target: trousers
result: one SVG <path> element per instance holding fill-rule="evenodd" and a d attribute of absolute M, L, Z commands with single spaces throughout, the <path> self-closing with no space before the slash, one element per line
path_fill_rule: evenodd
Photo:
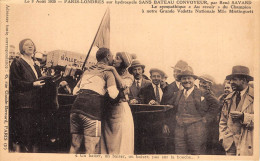
<path fill-rule="evenodd" d="M 197 122 L 185 125 L 186 124 L 182 125 L 177 124 L 175 131 L 174 142 L 175 140 L 175 150 L 176 154 L 184 154 L 201 155 L 205 154 L 206 146 L 206 139 L 207 137 L 205 125 L 206 124 L 201 121 L 199 121 Z"/>

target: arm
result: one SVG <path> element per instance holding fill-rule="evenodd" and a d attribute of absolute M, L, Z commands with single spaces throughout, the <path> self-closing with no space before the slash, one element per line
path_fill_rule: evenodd
<path fill-rule="evenodd" d="M 232 134 L 229 129 L 227 125 L 228 119 L 228 108 L 230 108 L 229 105 L 230 104 L 226 101 L 225 101 L 222 109 L 221 114 L 219 125 L 219 139 L 220 141 L 223 140 L 224 136 L 228 135 L 232 135 Z"/>
<path fill-rule="evenodd" d="M 254 127 L 254 114 L 246 113 L 242 113 L 244 114 L 244 118 L 242 122 L 243 125 L 246 125 L 246 127 Z"/>
<path fill-rule="evenodd" d="M 83 74 L 82 75 L 76 86 L 74 88 L 72 93 L 73 95 L 77 95 L 80 89 L 80 85 L 82 80 Z"/>
<path fill-rule="evenodd" d="M 107 73 L 105 79 L 106 81 L 108 94 L 110 98 L 115 99 L 119 96 L 119 92 L 117 88 L 115 78 L 113 74 L 114 73 L 108 72 Z"/>
<path fill-rule="evenodd" d="M 125 86 L 121 77 L 113 66 L 108 66 L 107 65 L 106 70 L 111 71 L 112 71 L 113 75 L 114 74 L 116 81 L 118 84 L 120 89 L 124 87 Z"/>
<path fill-rule="evenodd" d="M 204 94 L 205 100 L 207 101 L 208 109 L 208 110 L 205 117 L 206 117 L 207 121 L 210 122 L 217 118 L 217 116 L 219 109 L 220 105 L 219 107 L 219 102 L 217 98 L 215 97 L 211 91 L 206 91 Z"/>
<path fill-rule="evenodd" d="M 21 65 L 18 60 L 15 59 L 12 63 L 10 69 L 10 80 L 14 88 L 22 91 L 26 91 L 31 90 L 35 87 L 44 85 L 44 81 L 33 81 L 25 80 L 22 75 L 23 72 L 27 72 L 25 71 L 23 71 L 23 69 Z"/>

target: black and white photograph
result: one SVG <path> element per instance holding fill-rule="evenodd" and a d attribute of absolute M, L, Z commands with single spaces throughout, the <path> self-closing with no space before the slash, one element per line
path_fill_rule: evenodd
<path fill-rule="evenodd" d="M 259 29 L 259 1 L 250 0 L 246 1 L 176 0 L 27 0 L 19 1 L 7 0 L 1 2 L 1 76 L 2 80 L 1 93 L 1 108 L 0 117 L 1 141 L 0 160 L 144 160 L 255 160 L 259 160 L 259 76 L 260 72 Z"/>

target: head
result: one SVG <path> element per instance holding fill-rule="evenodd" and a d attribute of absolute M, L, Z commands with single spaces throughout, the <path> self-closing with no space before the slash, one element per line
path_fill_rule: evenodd
<path fill-rule="evenodd" d="M 238 66 L 233 66 L 232 70 L 232 74 L 231 74 L 227 76 L 226 77 L 227 80 L 230 80 L 231 86 L 234 91 L 241 91 L 247 87 L 249 82 L 249 81 L 253 81 L 254 78 L 251 75 L 250 77 L 250 72 L 249 68 L 245 66 L 237 65 Z"/>
<path fill-rule="evenodd" d="M 174 77 L 177 82 L 178 80 L 177 78 L 178 74 L 180 74 L 182 70 L 186 70 L 185 69 L 188 65 L 188 63 L 182 60 L 179 60 L 173 68 L 172 66 L 173 70 L 173 77 Z"/>
<path fill-rule="evenodd" d="M 22 39 L 24 40 L 20 41 L 19 45 L 19 49 L 21 54 L 24 55 L 32 57 L 36 50 L 36 49 L 35 45 L 31 39 Z"/>
<path fill-rule="evenodd" d="M 161 82 L 161 86 L 164 87 L 167 85 L 166 79 L 167 81 L 167 75 L 166 75 L 162 78 Z"/>
<path fill-rule="evenodd" d="M 144 65 L 139 62 L 139 60 L 135 60 L 131 63 L 133 64 L 128 68 L 129 73 L 133 75 L 136 80 L 138 80 L 142 79 L 145 67 Z"/>
<path fill-rule="evenodd" d="M 199 86 L 201 89 L 209 90 L 211 88 L 212 84 L 211 82 L 206 81 L 202 79 L 200 79 Z"/>
<path fill-rule="evenodd" d="M 181 77 L 180 80 L 181 83 L 183 87 L 187 90 L 193 87 L 194 86 L 195 78 L 193 76 L 189 75 L 185 75 Z"/>
<path fill-rule="evenodd" d="M 113 66 L 116 68 L 118 68 L 125 69 L 131 65 L 132 61 L 133 58 L 134 60 L 134 56 L 125 52 L 118 52 L 116 55 L 116 56 L 113 62 Z"/>
<path fill-rule="evenodd" d="M 246 76 L 242 76 L 241 74 L 240 76 L 236 75 L 238 76 L 233 76 L 230 81 L 230 82 L 232 89 L 232 90 L 237 91 L 241 91 L 247 87 L 249 82 L 249 81 Z"/>
<path fill-rule="evenodd" d="M 160 84 L 162 80 L 165 76 L 164 72 L 158 69 L 154 69 L 156 68 L 150 70 L 150 79 L 151 79 L 153 84 L 155 85 L 159 85 Z"/>
<path fill-rule="evenodd" d="M 107 64 L 108 65 L 112 65 L 113 63 L 113 55 L 110 51 L 109 49 L 105 48 L 101 48 L 97 51 L 96 56 L 96 58 L 98 62 L 103 62 Z"/>
<path fill-rule="evenodd" d="M 162 76 L 161 75 L 159 72 L 152 72 L 150 76 L 151 79 L 153 84 L 158 85 L 161 83 Z"/>
<path fill-rule="evenodd" d="M 178 76 L 181 72 L 181 70 L 176 68 L 174 68 L 173 72 L 173 76 L 176 81 L 177 79 L 177 74 Z"/>
<path fill-rule="evenodd" d="M 224 94 L 227 95 L 233 91 L 231 85 L 229 81 L 225 83 L 224 90 Z"/>
<path fill-rule="evenodd" d="M 200 89 L 209 90 L 210 90 L 212 86 L 215 82 L 213 77 L 207 74 L 205 74 L 199 77 L 200 82 L 199 83 L 199 85 Z"/>
<path fill-rule="evenodd" d="M 136 80 L 140 80 L 141 79 L 144 72 L 144 69 L 140 66 L 135 66 L 137 67 L 133 67 L 132 71 L 133 75 Z"/>
<path fill-rule="evenodd" d="M 181 82 L 182 86 L 187 90 L 193 87 L 194 85 L 195 80 L 198 78 L 195 74 L 194 76 L 193 70 L 190 66 L 186 66 L 186 68 L 184 70 L 183 69 L 179 75 L 178 73 L 177 80 Z"/>

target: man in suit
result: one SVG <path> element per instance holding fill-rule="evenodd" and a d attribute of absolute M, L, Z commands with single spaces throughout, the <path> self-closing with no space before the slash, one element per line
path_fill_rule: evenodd
<path fill-rule="evenodd" d="M 151 84 L 151 82 L 143 77 L 144 69 L 145 69 L 145 65 L 141 64 L 140 61 L 135 59 L 132 63 L 128 70 L 130 74 L 132 74 L 134 77 L 134 81 L 132 85 L 129 90 L 130 90 L 129 98 L 130 100 L 130 104 L 136 104 L 141 103 L 141 101 L 138 95 L 141 89 Z"/>
<path fill-rule="evenodd" d="M 143 104 L 158 105 L 160 105 L 161 100 L 163 95 L 163 91 L 160 85 L 163 78 L 165 77 L 165 73 L 161 70 L 156 68 L 152 68 L 150 71 L 150 77 L 153 83 L 141 89 L 139 95 L 141 97 L 142 101 Z"/>
<path fill-rule="evenodd" d="M 233 91 L 225 98 L 219 125 L 219 139 L 223 146 L 226 152 L 226 155 L 235 155 L 242 156 L 244 155 L 249 156 L 253 155 L 253 149 L 254 117 L 254 89 L 248 85 L 249 81 L 253 81 L 253 77 L 249 73 L 249 68 L 244 66 L 234 66 L 232 70 L 232 74 L 229 75 L 225 78 L 230 81 Z"/>
<path fill-rule="evenodd" d="M 172 67 L 173 69 L 173 76 L 175 80 L 176 81 L 174 81 L 165 88 L 164 97 L 163 95 L 162 101 L 161 103 L 165 105 L 169 103 L 170 99 L 172 99 L 175 92 L 177 92 L 179 90 L 183 89 L 183 88 L 179 80 L 177 80 L 177 78 L 178 74 L 188 66 L 188 63 L 182 60 L 179 60 L 176 64 L 176 65 Z"/>
<path fill-rule="evenodd" d="M 164 114 L 162 113 L 146 113 L 143 117 L 143 122 L 142 127 L 144 131 L 143 139 L 142 141 L 144 144 L 145 150 L 144 148 L 144 153 L 149 154 L 161 154 L 165 153 L 165 141 L 163 137 L 162 139 L 162 121 L 164 118 Z M 150 71 L 150 77 L 152 81 L 152 84 L 151 84 L 146 87 L 142 88 L 139 94 L 143 104 L 156 105 L 160 105 L 161 100 L 163 95 L 163 91 L 160 86 L 161 80 L 165 77 L 165 73 L 161 70 L 160 69 L 152 68 Z"/>
<path fill-rule="evenodd" d="M 199 76 L 199 87 L 207 101 L 212 104 L 208 104 L 210 107 L 211 105 L 213 110 L 214 109 L 211 113 L 211 119 L 207 121 L 206 127 L 208 135 L 207 136 L 207 143 L 206 154 L 209 155 L 214 155 L 223 154 L 223 150 L 218 141 L 218 121 L 217 117 L 219 110 L 219 102 L 215 95 L 212 91 L 212 87 L 215 83 L 214 78 L 211 76 L 207 74 L 206 74 Z"/>
<path fill-rule="evenodd" d="M 188 63 L 182 60 L 179 60 L 176 64 L 176 65 L 172 67 L 173 69 L 173 76 L 175 80 L 176 81 L 174 81 L 166 87 L 164 88 L 164 92 L 161 103 L 163 105 L 171 104 L 171 103 L 174 98 L 174 94 L 183 88 L 180 82 L 181 81 L 177 79 L 178 74 L 180 74 L 188 65 Z M 169 110 L 165 117 L 166 117 L 166 121 L 164 124 L 163 129 L 163 133 L 170 137 L 168 137 L 168 143 L 169 144 L 167 150 L 169 151 L 166 153 L 174 153 L 174 132 L 176 121 L 173 119 L 171 118 L 175 118 L 175 113 L 174 109 L 170 110 Z M 167 121 L 168 120 L 170 121 Z"/>
<path fill-rule="evenodd" d="M 165 75 L 162 79 L 160 84 L 163 91 L 164 93 L 165 91 L 169 85 L 167 81 L 166 81 L 168 77 L 166 74 Z"/>
<path fill-rule="evenodd" d="M 186 69 L 181 72 L 177 77 L 178 81 L 179 79 L 184 89 L 177 92 L 175 97 L 172 103 L 176 110 L 176 124 L 174 133 L 175 151 L 176 154 L 184 154 L 201 155 L 205 154 L 207 133 L 206 132 L 206 124 L 211 121 L 212 117 L 211 113 L 214 111 L 214 104 L 219 102 L 208 95 L 205 95 L 202 91 L 195 86 L 194 83 L 197 78 L 197 76 L 193 74 L 193 71 L 191 67 L 187 66 Z"/>

